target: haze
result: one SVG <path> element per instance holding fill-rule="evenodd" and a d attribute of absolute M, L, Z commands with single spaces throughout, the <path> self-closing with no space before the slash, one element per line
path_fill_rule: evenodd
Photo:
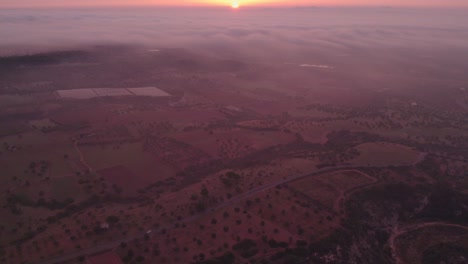
<path fill-rule="evenodd" d="M 49 264 L 245 264 L 301 264 L 320 263 L 343 264 L 413 264 L 468 263 L 468 16 L 463 1 L 177 1 L 177 6 L 168 1 L 2 1 L 0 14 L 0 263 Z"/>
<path fill-rule="evenodd" d="M 162 46 L 174 46 L 188 48 L 198 48 L 202 45 L 208 45 L 203 50 L 208 53 L 214 46 L 224 49 L 233 48 L 261 56 L 266 49 L 281 50 L 280 56 L 292 55 L 308 50 L 319 50 L 323 48 L 345 49 L 370 46 L 375 48 L 394 47 L 430 47 L 435 48 L 448 47 L 464 47 L 467 39 L 468 20 L 464 10 L 448 9 L 439 10 L 425 9 L 397 9 L 375 8 L 351 9 L 334 8 L 268 9 L 239 10 L 235 12 L 227 8 L 218 9 L 156 8 L 137 9 L 133 8 L 116 8 L 112 9 L 76 9 L 0 10 L 1 36 L 0 45 L 4 46 L 1 53 L 21 50 L 25 47 L 46 48 L 80 44 L 115 43 L 140 44 Z"/>

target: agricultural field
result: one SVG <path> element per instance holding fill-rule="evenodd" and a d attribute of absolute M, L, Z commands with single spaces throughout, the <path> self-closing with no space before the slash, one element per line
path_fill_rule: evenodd
<path fill-rule="evenodd" d="M 208 131 L 198 130 L 176 134 L 172 136 L 178 140 L 184 142 L 204 151 L 214 157 L 231 159 L 241 157 L 248 154 L 277 145 L 287 144 L 291 142 L 295 139 L 294 135 L 278 131 L 259 131 L 240 128 L 234 128 L 232 129 L 213 129 Z"/>
<path fill-rule="evenodd" d="M 29 122 L 30 126 L 37 129 L 42 130 L 50 130 L 56 127 L 58 125 L 55 123 L 50 119 L 42 119 L 40 120 L 34 120 Z"/>
<path fill-rule="evenodd" d="M 341 209 L 339 204 L 351 190 L 367 184 L 373 183 L 377 180 L 361 172 L 352 170 L 350 171 L 345 171 L 314 176 L 309 176 L 292 182 L 288 184 L 289 188 L 317 201 L 324 207 L 337 212 Z"/>
<path fill-rule="evenodd" d="M 8 78 L 0 84 L 0 241 L 0 263 L 13 264 L 148 263 L 238 264 L 245 263 L 399 263 L 455 263 L 450 256 L 464 257 L 467 248 L 465 231 L 467 216 L 468 120 L 465 112 L 415 97 L 412 89 L 376 87 L 371 83 L 359 83 L 349 71 L 358 67 L 336 63 L 336 58 L 324 63 L 311 60 L 289 64 L 249 63 L 243 60 L 226 60 L 178 49 L 163 49 L 149 54 L 148 47 L 119 48 L 119 52 L 90 46 L 89 51 L 98 62 L 58 65 L 16 66 L 16 78 Z M 65 61 L 76 52 L 45 55 Z M 375 68 L 359 61 L 360 70 L 367 73 Z M 36 93 L 32 84 L 47 79 Z M 333 65 L 333 69 L 301 65 Z M 124 64 L 139 65 L 134 72 Z M 356 94 L 357 84 L 366 86 Z M 71 68 L 76 73 L 65 75 Z M 28 61 L 28 56 L 16 59 Z"/>
<path fill-rule="evenodd" d="M 104 146 L 84 146 L 80 147 L 80 150 L 86 158 L 87 165 L 94 171 L 103 173 L 107 175 L 106 171 L 112 171 L 116 166 L 120 166 L 131 173 L 128 179 L 131 179 L 132 183 L 142 187 L 175 175 L 176 170 L 170 166 L 170 164 L 158 159 L 144 150 L 143 143 L 139 142 L 127 144 Z"/>
<path fill-rule="evenodd" d="M 392 166 L 407 166 L 419 163 L 421 161 L 424 159 L 424 154 L 410 147 L 402 145 L 383 142 L 376 142 L 372 143 L 368 143 L 360 144 L 354 148 L 361 154 L 354 159 L 350 161 L 351 164 L 361 166 L 373 166 L 377 167 Z"/>

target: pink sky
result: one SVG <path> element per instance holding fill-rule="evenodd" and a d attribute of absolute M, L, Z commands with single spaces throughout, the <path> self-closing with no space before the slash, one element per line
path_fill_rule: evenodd
<path fill-rule="evenodd" d="M 468 0 L 290 0 L 286 1 L 276 0 L 176 0 L 89 0 L 0 0 L 0 7 L 37 7 L 60 6 L 125 6 L 150 5 L 205 6 L 207 5 L 212 6 L 216 5 L 221 6 L 229 6 L 233 2 L 237 2 L 242 6 L 256 5 L 271 6 L 293 6 L 300 5 L 323 6 L 331 5 L 334 6 L 361 6 L 359 5 L 384 6 L 468 6 Z"/>

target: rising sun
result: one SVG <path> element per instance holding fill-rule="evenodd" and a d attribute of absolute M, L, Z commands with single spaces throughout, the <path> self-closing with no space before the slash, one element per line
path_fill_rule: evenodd
<path fill-rule="evenodd" d="M 234 9 L 238 9 L 240 6 L 238 2 L 232 2 L 231 7 Z"/>

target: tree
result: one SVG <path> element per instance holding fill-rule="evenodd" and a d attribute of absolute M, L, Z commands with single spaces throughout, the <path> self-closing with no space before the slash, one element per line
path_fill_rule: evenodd
<path fill-rule="evenodd" d="M 201 191 L 201 195 L 204 197 L 208 197 L 209 196 L 209 192 L 207 188 L 204 186 L 203 186 Z"/>
<path fill-rule="evenodd" d="M 205 206 L 204 202 L 200 201 L 196 204 L 196 210 L 200 212 L 202 212 L 206 210 L 206 204 Z"/>
<path fill-rule="evenodd" d="M 224 219 L 225 218 L 228 218 L 229 216 L 229 214 L 226 210 L 223 214 Z"/>

